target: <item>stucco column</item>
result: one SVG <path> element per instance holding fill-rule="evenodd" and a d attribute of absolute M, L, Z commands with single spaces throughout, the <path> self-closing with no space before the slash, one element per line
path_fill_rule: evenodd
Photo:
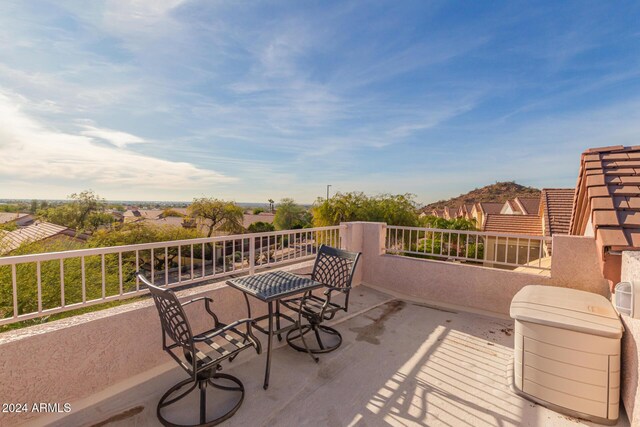
<path fill-rule="evenodd" d="M 595 239 L 587 236 L 559 235 L 553 235 L 552 245 L 553 251 L 551 269 L 551 278 L 554 285 L 583 290 L 603 295 L 606 299 L 610 297 L 608 282 L 604 277 L 601 269 Z"/>
<path fill-rule="evenodd" d="M 354 275 L 354 285 L 358 285 L 366 280 L 366 273 L 372 262 L 376 262 L 376 258 L 383 252 L 385 239 L 386 227 L 386 223 L 360 222 L 347 222 L 340 225 L 346 225 L 346 229 L 342 231 L 342 242 L 343 246 L 346 250 L 360 252 L 362 253 L 358 267 Z"/>

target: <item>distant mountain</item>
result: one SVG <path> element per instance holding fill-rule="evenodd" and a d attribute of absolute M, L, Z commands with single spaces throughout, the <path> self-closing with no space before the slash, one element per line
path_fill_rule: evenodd
<path fill-rule="evenodd" d="M 494 184 L 485 186 L 481 188 L 477 188 L 469 192 L 447 200 L 443 200 L 426 205 L 421 210 L 441 209 L 445 207 L 456 208 L 463 204 L 470 204 L 478 202 L 498 202 L 503 203 L 516 197 L 540 197 L 540 190 L 533 187 L 528 187 L 520 185 L 514 182 L 498 182 Z"/>

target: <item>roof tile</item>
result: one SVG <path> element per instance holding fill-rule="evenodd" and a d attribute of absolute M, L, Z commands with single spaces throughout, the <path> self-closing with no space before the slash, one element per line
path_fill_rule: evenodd
<path fill-rule="evenodd" d="M 640 184 L 640 176 L 621 176 L 617 178 L 611 178 L 613 179 L 617 179 L 620 183 L 625 184 Z"/>
<path fill-rule="evenodd" d="M 586 180 L 586 184 L 588 187 L 599 186 L 605 186 L 606 184 L 605 179 L 605 175 L 603 174 L 600 174 L 596 175 L 592 175 L 588 176 Z"/>
<path fill-rule="evenodd" d="M 611 197 L 596 197 L 591 200 L 591 204 L 592 210 L 601 209 L 614 209 L 614 199 Z"/>
<path fill-rule="evenodd" d="M 625 148 L 623 145 L 617 145 L 613 146 L 609 146 L 601 147 L 590 148 L 585 151 L 585 153 L 600 153 L 605 152 L 616 151 L 621 150 Z"/>
<path fill-rule="evenodd" d="M 498 214 L 488 214 L 483 229 L 485 231 L 500 233 L 508 233 L 534 235 L 542 235 L 541 218 L 537 215 L 520 215 Z"/>
<path fill-rule="evenodd" d="M 596 169 L 601 169 L 605 166 L 603 166 L 603 162 L 599 161 L 586 161 L 584 165 L 585 170 Z"/>
<path fill-rule="evenodd" d="M 640 167 L 640 160 L 619 160 L 615 162 L 615 166 L 619 168 L 635 168 Z"/>
<path fill-rule="evenodd" d="M 609 189 L 610 192 L 615 195 L 627 195 L 631 196 L 640 195 L 640 188 L 636 185 L 624 185 L 620 186 L 610 186 Z"/>
<path fill-rule="evenodd" d="M 629 208 L 629 204 L 627 198 L 628 197 L 620 196 L 615 196 L 617 197 L 613 197 L 613 204 L 615 206 L 610 209 L 625 209 Z"/>
<path fill-rule="evenodd" d="M 614 168 L 604 169 L 604 174 L 609 175 L 615 175 L 619 176 L 626 175 L 635 175 L 638 173 L 636 169 L 627 167 L 628 168 L 617 168 L 619 169 Z M 599 170 L 598 173 L 602 173 Z"/>
<path fill-rule="evenodd" d="M 624 153 L 604 153 L 600 155 L 600 156 L 602 160 L 625 160 L 629 159 L 628 154 Z"/>
<path fill-rule="evenodd" d="M 634 247 L 640 247 L 640 230 L 636 229 L 628 229 L 624 231 L 627 241 Z"/>
<path fill-rule="evenodd" d="M 596 238 L 597 238 L 604 242 L 604 246 L 625 246 L 629 243 L 624 232 L 621 228 L 611 228 L 601 227 L 596 230 Z"/>
<path fill-rule="evenodd" d="M 604 226 L 619 226 L 620 224 L 615 210 L 598 210 L 593 212 L 593 222 L 595 227 Z"/>
<path fill-rule="evenodd" d="M 640 209 L 640 197 L 636 197 L 632 196 L 626 198 L 627 203 L 627 207 L 630 209 Z"/>
<path fill-rule="evenodd" d="M 640 227 L 640 212 L 634 211 L 618 211 L 619 220 L 620 224 L 622 224 L 624 228 L 636 228 Z"/>
<path fill-rule="evenodd" d="M 606 197 L 610 196 L 608 188 L 605 186 L 599 186 L 595 187 L 590 187 L 588 188 L 588 192 L 589 198 L 600 197 Z"/>

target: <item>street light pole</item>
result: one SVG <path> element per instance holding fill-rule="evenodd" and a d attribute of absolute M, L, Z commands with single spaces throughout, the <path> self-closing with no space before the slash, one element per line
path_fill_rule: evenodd
<path fill-rule="evenodd" d="M 333 185 L 327 185 L 327 195 L 326 200 L 329 200 L 329 188 Z"/>

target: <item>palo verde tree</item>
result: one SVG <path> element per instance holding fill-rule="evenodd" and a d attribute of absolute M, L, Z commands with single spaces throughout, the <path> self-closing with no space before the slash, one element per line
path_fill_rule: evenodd
<path fill-rule="evenodd" d="M 87 232 L 93 232 L 101 226 L 109 225 L 113 222 L 113 218 L 110 214 L 106 212 L 106 202 L 90 189 L 79 193 L 74 193 L 69 196 L 70 202 L 57 206 L 39 210 L 38 215 L 44 220 L 80 231 Z"/>
<path fill-rule="evenodd" d="M 386 194 L 375 196 L 368 196 L 361 192 L 351 192 L 349 193 L 336 193 L 331 199 L 318 198 L 312 209 L 314 226 L 327 226 L 336 225 L 346 221 L 362 221 L 385 222 L 390 225 L 414 226 L 418 224 L 418 217 L 413 194 L 394 195 Z"/>
<path fill-rule="evenodd" d="M 296 204 L 294 200 L 290 198 L 285 198 L 280 201 L 277 207 L 273 222 L 277 230 L 287 230 L 297 228 L 302 228 L 306 225 L 305 221 L 306 217 L 306 210 L 303 206 Z"/>
<path fill-rule="evenodd" d="M 193 202 L 188 208 L 189 217 L 196 219 L 200 226 L 207 230 L 206 236 L 210 238 L 215 230 L 219 230 L 234 233 L 240 233 L 244 231 L 243 222 L 243 218 L 244 214 L 243 209 L 234 203 L 214 198 L 195 198 Z"/>

